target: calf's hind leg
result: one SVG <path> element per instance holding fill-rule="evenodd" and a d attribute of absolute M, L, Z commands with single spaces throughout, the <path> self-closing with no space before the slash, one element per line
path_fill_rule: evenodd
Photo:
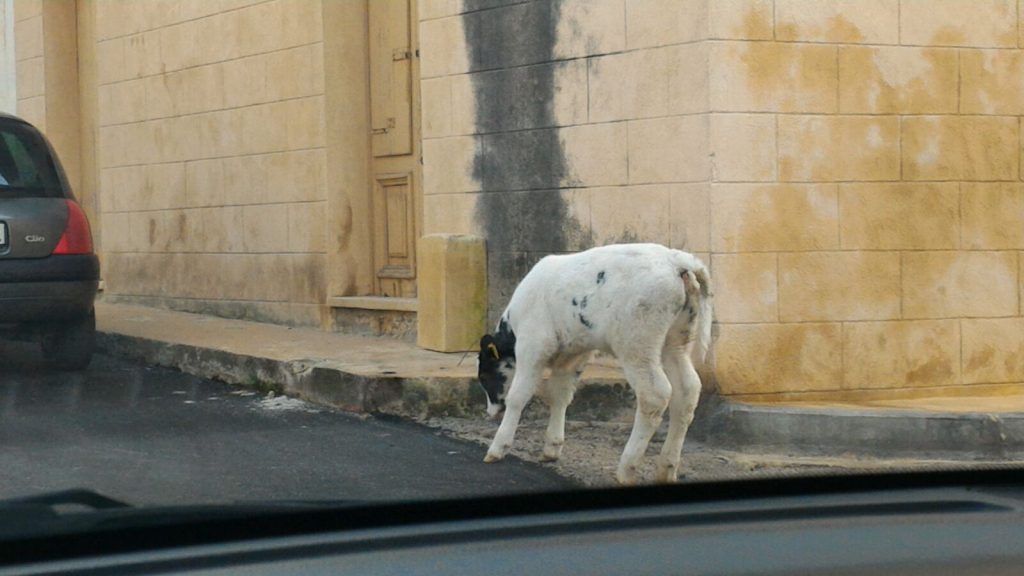
<path fill-rule="evenodd" d="M 553 369 L 552 374 L 545 386 L 545 395 L 549 408 L 550 413 L 549 420 L 545 435 L 545 443 L 542 456 L 542 461 L 554 461 L 559 460 L 564 442 L 565 419 L 567 407 L 572 400 L 583 369 L 590 355 L 586 355 L 563 366 Z"/>
<path fill-rule="evenodd" d="M 651 361 L 645 364 L 633 365 L 624 365 L 624 372 L 636 396 L 637 402 L 634 426 L 621 457 L 616 476 L 619 483 L 625 485 L 636 484 L 638 477 L 638 466 L 656 429 L 660 424 L 663 414 L 669 403 L 672 391 L 669 381 L 659 361 Z"/>
<path fill-rule="evenodd" d="M 663 353 L 663 363 L 672 387 L 672 391 L 669 409 L 670 419 L 667 435 L 657 462 L 656 482 L 675 482 L 677 478 L 682 449 L 687 431 L 692 421 L 699 398 L 701 387 L 700 379 L 692 363 L 688 349 L 684 346 L 667 345 Z"/>

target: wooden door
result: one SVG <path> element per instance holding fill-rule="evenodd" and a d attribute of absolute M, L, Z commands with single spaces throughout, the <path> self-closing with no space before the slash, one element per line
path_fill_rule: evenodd
<path fill-rule="evenodd" d="M 421 210 L 421 183 L 419 113 L 419 63 L 415 7 L 417 0 L 368 0 L 369 12 L 371 130 L 374 261 L 377 295 L 393 297 L 416 297 L 415 256 Z"/>

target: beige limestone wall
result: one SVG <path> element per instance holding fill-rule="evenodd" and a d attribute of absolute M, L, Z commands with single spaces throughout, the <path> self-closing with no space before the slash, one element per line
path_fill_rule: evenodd
<path fill-rule="evenodd" d="M 16 91 L 16 75 L 14 31 L 14 10 L 12 0 L 0 0 L 0 111 L 7 113 L 16 113 L 17 108 Z"/>
<path fill-rule="evenodd" d="M 99 178 L 106 288 L 108 297 L 220 314 L 299 324 L 320 324 L 325 288 L 327 214 L 322 6 L 318 0 L 229 0 L 128 2 L 100 0 L 94 6 L 97 146 L 95 162 Z"/>
<path fill-rule="evenodd" d="M 868 394 L 957 393 L 968 385 L 995 392 L 1024 383 L 1024 351 L 1013 331 L 1021 325 L 1020 249 L 1024 247 L 1024 191 L 1020 179 L 1020 95 L 1016 89 L 1024 79 L 1017 2 L 940 0 L 776 0 L 772 2 L 733 2 L 729 9 L 734 26 L 709 42 L 712 135 L 716 172 L 711 193 L 713 269 L 718 287 L 719 333 L 716 374 L 723 393 L 837 398 L 858 391 Z"/>
<path fill-rule="evenodd" d="M 17 114 L 45 131 L 45 90 L 42 0 L 17 0 L 14 4 L 14 31 L 16 70 L 16 84 Z"/>
<path fill-rule="evenodd" d="M 625 240 L 655 241 L 696 252 L 709 259 L 716 284 L 715 376 L 722 393 L 751 399 L 832 398 L 1003 391 L 1024 384 L 1021 260 L 1024 256 L 1024 193 L 1021 136 L 1024 96 L 1024 37 L 1018 0 L 616 0 L 555 2 L 558 15 L 547 21 L 507 2 L 430 2 L 421 12 L 426 232 L 478 233 L 488 237 L 492 308 L 503 306 L 515 282 L 539 255 Z M 527 123 L 510 122 L 484 101 L 496 73 L 538 66 L 553 61 L 553 96 L 547 114 L 522 115 Z M 553 128 L 565 165 L 553 178 L 531 181 L 486 171 L 502 138 Z M 518 210 L 556 194 L 566 208 L 562 221 L 575 235 L 555 247 L 531 238 L 530 220 L 544 217 L 525 209 L 523 219 L 494 220 L 481 205 L 526 192 L 536 193 L 527 204 L 504 203 Z M 553 48 L 546 56 L 515 48 L 507 59 L 489 55 L 476 31 L 482 18 L 490 23 L 490 44 L 501 44 L 501 27 L 522 35 L 518 22 L 549 22 Z M 508 147 L 499 149 L 511 161 L 532 159 Z M 516 117 L 516 102 L 504 103 L 506 114 Z"/>

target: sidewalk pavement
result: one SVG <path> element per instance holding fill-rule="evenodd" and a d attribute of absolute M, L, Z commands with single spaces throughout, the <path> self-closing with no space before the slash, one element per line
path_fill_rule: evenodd
<path fill-rule="evenodd" d="M 332 333 L 308 328 L 297 328 L 99 301 L 96 305 L 99 349 L 106 353 L 170 367 L 202 377 L 282 393 L 355 412 L 380 412 L 412 417 L 457 416 L 484 417 L 485 398 L 476 381 L 476 359 L 474 354 L 432 352 L 401 341 Z M 579 393 L 585 399 L 594 392 L 599 396 L 614 395 L 610 399 L 616 409 L 627 390 L 620 369 L 594 364 L 583 374 L 587 384 Z M 607 417 L 596 407 L 584 402 L 598 416 Z"/>
<path fill-rule="evenodd" d="M 97 302 L 98 346 L 108 354 L 175 368 L 199 376 L 294 396 L 351 411 L 392 414 L 419 420 L 435 417 L 484 418 L 484 398 L 475 380 L 476 361 L 473 354 L 446 354 L 423 350 L 405 342 L 340 334 L 106 302 Z M 702 401 L 692 431 L 694 438 L 730 449 L 894 457 L 932 457 L 999 460 L 1024 458 L 1024 390 L 1019 396 L 928 398 L 861 403 L 752 404 L 732 402 L 711 395 Z M 579 421 L 630 421 L 633 408 L 632 395 L 617 367 L 598 364 L 588 368 L 568 418 Z"/>

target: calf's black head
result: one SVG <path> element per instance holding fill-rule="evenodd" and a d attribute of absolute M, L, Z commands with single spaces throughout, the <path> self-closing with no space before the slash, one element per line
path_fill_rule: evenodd
<path fill-rule="evenodd" d="M 489 334 L 485 335 L 481 338 L 478 359 L 478 378 L 487 398 L 487 414 L 495 419 L 504 411 L 506 394 L 513 378 L 515 369 L 515 338 L 503 321 L 497 333 L 493 336 Z"/>

